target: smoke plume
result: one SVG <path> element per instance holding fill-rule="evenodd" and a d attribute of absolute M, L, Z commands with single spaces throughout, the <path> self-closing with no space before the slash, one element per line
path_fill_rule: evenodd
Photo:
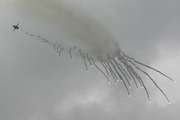
<path fill-rule="evenodd" d="M 71 39 L 76 41 L 79 42 L 84 45 L 85 46 L 83 46 L 92 58 L 96 59 L 98 54 L 102 56 L 100 57 L 106 58 L 107 54 L 112 55 L 115 53 L 118 48 L 118 46 L 116 42 L 108 30 L 106 29 L 100 24 L 86 15 L 81 12 L 80 10 L 74 9 L 69 6 L 65 4 L 60 0 L 59 1 L 55 0 L 56 1 L 40 0 L 8 0 L 8 5 L 15 9 L 17 12 L 26 17 L 31 17 L 36 18 L 46 23 L 51 25 L 51 24 L 56 26 L 59 30 L 64 32 L 73 38 Z"/>

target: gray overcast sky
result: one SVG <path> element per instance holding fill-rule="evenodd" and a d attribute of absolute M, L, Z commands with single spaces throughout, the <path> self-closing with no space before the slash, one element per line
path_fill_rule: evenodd
<path fill-rule="evenodd" d="M 34 2 L 37 0 L 25 1 L 17 0 L 13 2 L 13 0 L 3 0 L 0 4 L 0 57 L 0 119 L 3 120 L 85 120 L 110 120 L 108 119 L 117 120 L 121 119 L 128 120 L 170 120 L 176 120 L 180 118 L 179 112 L 180 106 L 180 86 L 179 82 L 180 74 L 179 75 L 180 67 L 180 16 L 180 0 L 133 0 L 102 0 L 58 0 L 53 0 L 51 4 L 43 4 L 43 0 L 38 0 L 41 2 Z M 36 37 L 28 37 L 22 32 L 12 32 L 12 24 L 20 23 L 20 28 L 35 35 L 39 35 L 57 43 L 62 43 L 68 46 L 77 45 L 84 48 L 83 42 L 76 40 L 79 37 L 73 35 L 79 32 L 87 37 L 87 31 L 79 30 L 81 23 L 75 24 L 72 23 L 75 27 L 66 27 L 74 21 L 64 17 L 63 13 L 51 10 L 50 9 L 55 4 L 67 10 L 67 14 L 72 14 L 81 18 L 86 16 L 97 24 L 109 31 L 124 52 L 137 60 L 156 68 L 174 79 L 175 83 L 169 80 L 155 72 L 144 68 L 155 80 L 171 101 L 171 105 L 168 104 L 165 98 L 162 94 L 148 78 L 144 75 L 140 74 L 149 91 L 152 103 L 149 105 L 147 97 L 143 89 L 136 91 L 134 84 L 130 91 L 132 96 L 129 98 L 125 89 L 121 83 L 116 85 L 113 81 L 109 86 L 105 77 L 97 69 L 89 67 L 89 73 L 86 72 L 82 57 L 73 56 L 75 61 L 71 62 L 68 53 L 63 52 L 60 60 L 56 55 L 53 46 L 43 45 L 37 42 Z M 60 25 L 74 32 L 65 32 L 56 20 L 50 18 L 54 15 L 62 19 Z M 99 29 L 94 29 L 94 35 L 101 29 L 97 27 Z M 47 6 L 47 10 L 42 11 L 38 10 Z M 90 25 L 93 25 L 90 20 Z"/>

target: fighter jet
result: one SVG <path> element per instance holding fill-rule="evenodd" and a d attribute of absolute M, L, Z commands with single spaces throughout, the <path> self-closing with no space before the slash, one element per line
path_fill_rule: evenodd
<path fill-rule="evenodd" d="M 19 22 L 17 25 L 12 25 L 14 29 L 13 31 L 15 31 L 16 29 L 20 29 L 19 28 L 18 24 L 19 26 Z"/>

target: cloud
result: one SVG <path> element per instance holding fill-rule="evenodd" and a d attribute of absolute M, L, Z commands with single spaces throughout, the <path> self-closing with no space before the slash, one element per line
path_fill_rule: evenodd
<path fill-rule="evenodd" d="M 135 57 L 139 60 L 147 63 L 154 67 L 159 69 L 178 80 L 179 76 L 177 72 L 178 71 L 179 35 L 179 14 L 177 14 L 179 10 L 179 2 L 171 1 L 138 1 L 134 2 L 130 1 L 109 0 L 90 0 L 86 2 L 79 0 L 68 0 L 69 4 L 65 3 L 68 1 L 48 1 L 42 0 L 22 1 L 24 0 L 8 1 L 2 1 L 7 4 L 0 8 L 6 11 L 5 16 L 0 16 L 3 25 L 0 25 L 1 36 L 0 53 L 2 57 L 1 60 L 0 94 L 1 98 L 0 103 L 1 108 L 0 113 L 0 118 L 4 120 L 17 120 L 21 119 L 36 120 L 81 119 L 101 119 L 105 120 L 112 119 L 166 119 L 179 119 L 178 109 L 179 109 L 178 83 L 173 83 L 151 71 L 147 70 L 162 88 L 173 103 L 168 105 L 164 97 L 149 80 L 145 76 L 141 74 L 143 79 L 146 82 L 152 101 L 149 105 L 144 89 L 136 90 L 135 85 L 130 89 L 131 97 L 129 98 L 123 84 L 107 84 L 106 78 L 94 67 L 89 69 L 89 73 L 87 73 L 82 58 L 73 56 L 74 61 L 70 62 L 70 57 L 67 50 L 60 59 L 56 55 L 56 51 L 54 51 L 53 46 L 47 47 L 36 42 L 37 38 L 27 37 L 22 33 L 11 31 L 11 24 L 16 24 L 16 21 L 20 22 L 20 27 L 23 29 L 46 38 L 51 41 L 59 43 L 64 42 L 70 46 L 77 44 L 84 49 L 88 50 L 87 45 L 92 49 L 91 53 L 94 53 L 93 48 L 96 52 L 99 46 L 92 47 L 92 43 L 88 41 L 82 42 L 83 38 L 89 40 L 91 37 L 98 41 L 96 43 L 109 41 L 103 38 L 111 38 L 129 55 Z M 2 11 L 0 15 L 5 15 Z M 106 42 L 102 48 L 106 47 Z M 62 18 L 57 16 L 59 13 Z M 71 23 L 70 28 L 67 26 Z M 56 6 L 62 6 L 59 8 Z"/>

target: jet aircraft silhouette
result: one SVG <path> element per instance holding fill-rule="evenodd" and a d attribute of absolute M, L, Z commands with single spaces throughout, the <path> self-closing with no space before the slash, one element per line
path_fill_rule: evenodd
<path fill-rule="evenodd" d="M 19 28 L 18 24 L 19 26 L 19 22 L 17 25 L 12 25 L 14 29 L 13 31 L 18 30 L 16 29 L 20 29 Z"/>

